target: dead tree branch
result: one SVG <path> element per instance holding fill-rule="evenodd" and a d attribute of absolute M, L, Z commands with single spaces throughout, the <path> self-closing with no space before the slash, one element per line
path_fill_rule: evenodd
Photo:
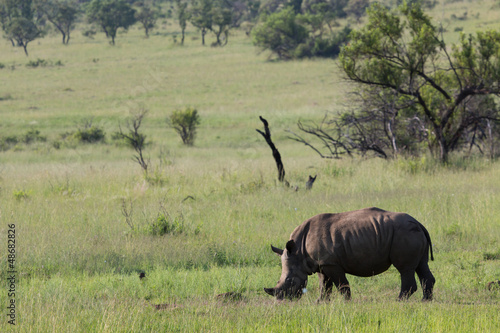
<path fill-rule="evenodd" d="M 263 122 L 264 126 L 265 132 L 263 132 L 258 129 L 255 130 L 262 135 L 265 139 L 272 151 L 272 153 L 276 163 L 278 171 L 278 178 L 280 182 L 284 182 L 285 180 L 285 170 L 282 162 L 280 153 L 279 152 L 274 144 L 271 139 L 271 135 L 268 124 L 267 120 L 265 119 L 261 116 L 259 116 L 260 120 Z"/>

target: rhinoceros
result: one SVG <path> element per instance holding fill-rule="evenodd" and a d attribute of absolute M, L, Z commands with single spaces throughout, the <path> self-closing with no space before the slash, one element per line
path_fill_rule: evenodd
<path fill-rule="evenodd" d="M 286 298 L 300 298 L 307 283 L 308 275 L 318 273 L 321 291 L 319 300 L 328 300 L 334 284 L 347 301 L 352 296 L 346 274 L 364 277 L 370 277 L 386 271 L 393 264 L 401 275 L 401 290 L 398 299 L 403 300 L 411 296 L 417 289 L 415 277 L 416 272 L 423 290 L 423 300 L 432 300 L 435 279 L 428 266 L 429 252 L 431 260 L 434 260 L 430 235 L 424 226 L 408 214 L 391 212 L 373 207 L 359 210 L 334 214 L 319 214 L 305 221 L 293 231 L 284 251 L 271 245 L 272 250 L 281 256 L 282 272 L 280 279 L 275 288 L 264 288 L 265 292 L 280 300 Z"/>

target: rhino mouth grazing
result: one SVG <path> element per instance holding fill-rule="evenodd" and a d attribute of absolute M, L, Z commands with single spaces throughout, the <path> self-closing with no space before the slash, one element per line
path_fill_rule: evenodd
<path fill-rule="evenodd" d="M 264 288 L 264 291 L 268 294 L 275 297 L 279 300 L 287 299 L 292 300 L 301 298 L 307 285 L 307 280 L 303 281 L 296 277 L 294 278 L 287 278 L 285 281 L 284 286 L 272 288 Z"/>

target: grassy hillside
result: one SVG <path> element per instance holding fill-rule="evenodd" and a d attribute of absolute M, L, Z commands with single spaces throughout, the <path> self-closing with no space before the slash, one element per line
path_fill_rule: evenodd
<path fill-rule="evenodd" d="M 189 31 L 184 48 L 172 42 L 178 26 L 166 24 L 147 40 L 138 28 L 119 35 L 113 48 L 100 32 L 92 41 L 74 30 L 69 46 L 62 45 L 56 33 L 29 45 L 30 56 L 2 41 L 0 57 L 0 137 L 21 136 L 36 129 L 46 140 L 17 144 L 0 154 L 0 256 L 2 280 L 7 278 L 7 237 L 10 224 L 16 224 L 16 328 L 1 317 L 0 331 L 190 331 L 258 331 L 289 332 L 330 331 L 491 332 L 500 330 L 498 319 L 500 288 L 487 289 L 488 282 L 500 279 L 500 164 L 495 160 L 454 158 L 447 169 L 428 158 L 390 161 L 374 160 L 322 160 L 312 151 L 288 139 L 286 129 L 294 128 L 298 119 L 321 119 L 326 111 L 336 112 L 349 105 L 349 88 L 333 60 L 308 60 L 293 62 L 269 62 L 266 54 L 259 54 L 244 33 L 236 30 L 225 48 L 202 47 L 195 31 Z M 330 303 L 315 304 L 319 291 L 316 275 L 310 277 L 306 295 L 298 302 L 277 302 L 263 292 L 263 287 L 274 286 L 281 272 L 278 258 L 272 253 L 268 244 L 283 247 L 294 228 L 307 218 L 318 213 L 346 211 L 371 206 L 409 213 L 424 224 L 432 237 L 435 259 L 429 266 L 436 278 L 435 302 L 422 304 L 420 290 L 407 302 L 396 302 L 400 276 L 394 268 L 374 278 L 349 277 L 354 299 L 346 303 L 336 294 Z M 438 4 L 431 13 L 446 28 L 445 39 L 457 38 L 456 26 L 466 32 L 499 27 L 500 10 L 491 1 Z M 151 182 L 145 180 L 139 166 L 132 160 L 133 150 L 114 142 L 110 135 L 124 125 L 131 112 L 143 106 L 150 110 L 142 128 L 150 144 L 145 148 L 152 165 Z M 197 107 L 202 121 L 194 147 L 184 147 L 176 133 L 165 125 L 171 111 L 188 106 Z M 280 186 L 270 149 L 255 129 L 262 129 L 259 114 L 269 120 L 273 139 L 281 153 L 289 182 L 300 190 L 296 191 Z M 60 137 L 75 130 L 90 118 L 107 132 L 105 144 L 82 144 Z M 152 235 L 152 227 L 160 222 L 169 225 L 170 232 L 162 236 Z M 241 293 L 242 299 L 228 301 L 216 295 L 232 291 Z M 319 176 L 311 192 L 303 188 L 309 174 Z M 8 306 L 7 285 L 0 291 L 3 310 Z M 25 65 L 43 59 L 49 65 L 34 67 Z M 464 14 L 468 10 L 467 20 L 453 18 Z M 146 279 L 139 280 L 139 272 L 146 272 Z"/>

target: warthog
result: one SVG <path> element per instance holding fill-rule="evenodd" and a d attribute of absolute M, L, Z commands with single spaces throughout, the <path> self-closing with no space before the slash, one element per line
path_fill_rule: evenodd
<path fill-rule="evenodd" d="M 301 297 L 307 282 L 308 276 L 318 272 L 321 292 L 320 299 L 329 299 L 334 284 L 346 299 L 350 299 L 351 293 L 346 274 L 364 277 L 374 276 L 387 270 L 393 264 L 401 275 L 401 290 L 398 299 L 405 299 L 412 295 L 417 289 L 415 277 L 416 272 L 423 290 L 423 300 L 432 300 L 435 279 L 428 266 L 429 248 L 431 260 L 434 260 L 430 235 L 424 226 L 408 214 L 390 212 L 374 207 L 360 210 L 335 214 L 319 214 L 305 221 L 293 231 L 284 251 L 271 245 L 272 250 L 282 257 L 282 274 L 275 288 L 264 288 L 265 292 L 280 299 Z"/>

